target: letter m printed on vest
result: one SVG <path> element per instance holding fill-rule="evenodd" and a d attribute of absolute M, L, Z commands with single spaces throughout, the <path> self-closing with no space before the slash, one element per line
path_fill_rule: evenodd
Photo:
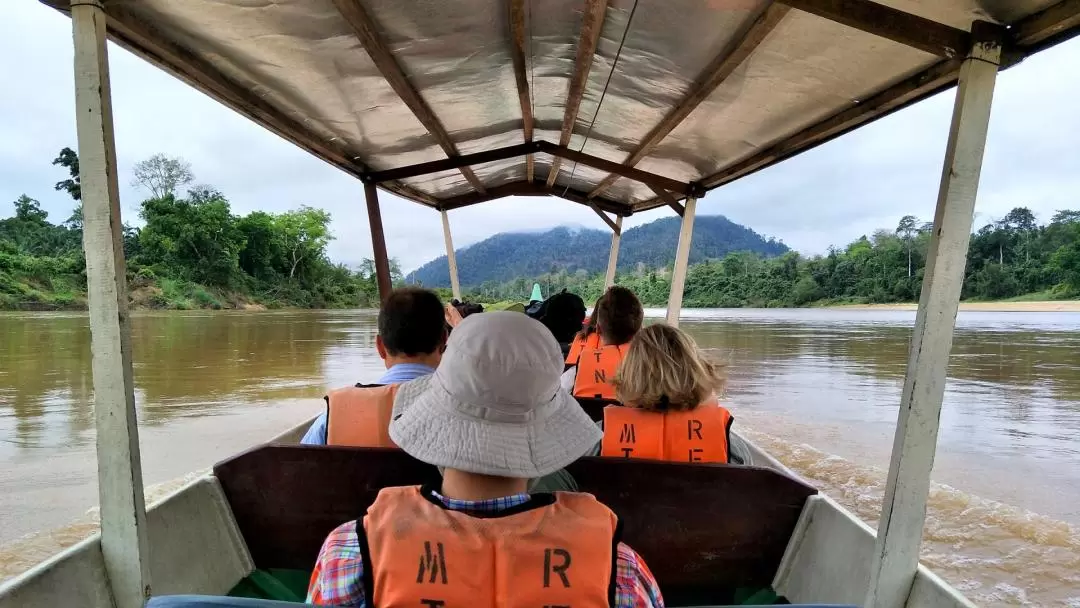
<path fill-rule="evenodd" d="M 634 449 L 633 447 L 625 447 L 629 444 L 636 444 L 636 431 L 634 423 L 624 423 L 620 432 L 619 442 L 622 446 L 620 448 L 625 458 L 630 458 L 633 453 Z"/>
<path fill-rule="evenodd" d="M 416 583 L 424 583 L 426 574 L 428 583 L 434 583 L 438 580 L 444 585 L 448 584 L 446 565 L 444 551 L 444 545 L 440 542 L 436 543 L 436 547 L 433 553 L 431 541 L 424 541 L 424 550 L 419 559 L 419 568 Z"/>

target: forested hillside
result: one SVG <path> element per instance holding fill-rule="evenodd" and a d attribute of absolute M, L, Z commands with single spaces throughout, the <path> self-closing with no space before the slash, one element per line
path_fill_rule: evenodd
<path fill-rule="evenodd" d="M 149 196 L 140 206 L 141 227 L 124 225 L 124 245 L 132 304 L 152 308 L 213 308 L 250 306 L 349 307 L 368 306 L 378 301 L 371 263 L 357 272 L 329 261 L 325 249 L 333 237 L 329 231 L 330 216 L 325 211 L 305 206 L 280 214 L 254 212 L 242 217 L 233 215 L 225 195 L 209 186 L 191 187 L 183 196 L 180 191 L 195 180 L 189 166 L 181 160 L 158 155 L 135 165 L 135 183 Z M 82 249 L 82 221 L 78 157 L 66 147 L 52 163 L 66 169 L 69 176 L 54 187 L 71 195 L 75 210 L 63 223 L 52 223 L 36 199 L 24 195 L 14 202 L 14 216 L 0 220 L 0 309 L 48 309 L 85 307 L 85 261 Z"/>
<path fill-rule="evenodd" d="M 610 232 L 597 230 L 559 227 L 545 232 L 531 233 L 502 233 L 457 251 L 459 278 L 464 286 L 477 286 L 486 282 L 505 282 L 520 277 L 536 277 L 546 273 L 583 271 L 589 274 L 602 272 L 606 267 L 610 242 Z M 789 250 L 783 243 L 763 237 L 747 227 L 733 223 L 723 216 L 698 216 L 695 221 L 690 260 L 695 263 L 710 259 L 719 259 L 732 252 L 747 251 L 771 258 Z M 627 230 L 622 235 L 618 268 L 627 271 L 642 267 L 654 269 L 672 264 L 680 228 L 680 218 L 669 217 Z M 407 280 L 433 287 L 449 287 L 449 277 L 446 256 L 441 256 L 408 275 Z"/>
<path fill-rule="evenodd" d="M 921 287 L 931 226 L 912 216 L 905 216 L 895 229 L 881 229 L 869 237 L 864 236 L 842 248 L 831 248 L 826 255 L 807 257 L 791 252 L 769 259 L 751 253 L 741 252 L 690 266 L 686 282 L 685 305 L 692 307 L 776 307 L 839 303 L 881 303 L 917 301 Z M 1015 298 L 1030 300 L 1066 299 L 1080 296 L 1080 211 L 1059 211 L 1041 226 L 1028 208 L 1015 208 L 1002 219 L 982 226 L 972 235 L 962 297 L 971 300 L 995 300 Z M 499 283 L 488 282 L 473 290 L 469 297 L 481 301 L 526 299 L 535 277 L 547 293 L 564 288 L 580 294 L 590 303 L 602 293 L 603 275 L 595 273 L 561 271 Z M 670 286 L 667 269 L 624 272 L 617 276 L 617 283 L 630 288 L 648 305 L 661 306 L 666 303 Z"/>

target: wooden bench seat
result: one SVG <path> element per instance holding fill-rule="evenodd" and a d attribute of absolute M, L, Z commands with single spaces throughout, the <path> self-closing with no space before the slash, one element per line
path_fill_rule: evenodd
<path fill-rule="evenodd" d="M 643 556 L 672 606 L 677 598 L 720 601 L 736 587 L 769 587 L 807 497 L 817 493 L 812 487 L 773 470 L 725 465 L 696 465 L 586 457 L 568 467 L 582 490 L 591 493 L 615 511 L 623 522 L 623 539 Z M 335 527 L 362 514 L 382 487 L 438 481 L 438 471 L 398 450 L 267 445 L 222 462 L 213 469 L 224 490 L 257 568 L 312 569 L 323 539 Z"/>

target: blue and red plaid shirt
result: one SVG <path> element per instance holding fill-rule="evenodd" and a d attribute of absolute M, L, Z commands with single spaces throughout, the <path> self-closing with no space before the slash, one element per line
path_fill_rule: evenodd
<path fill-rule="evenodd" d="M 350 521 L 333 530 L 324 542 L 313 571 L 307 597 L 307 604 L 365 608 L 367 607 L 363 580 L 364 568 L 356 528 L 356 521 Z M 615 608 L 664 608 L 664 602 L 657 582 L 642 558 L 626 544 L 620 542 L 617 548 Z M 485 512 L 497 512 L 529 502 L 529 494 L 522 494 L 481 501 L 465 501 L 447 498 L 433 493 L 447 508 L 456 511 Z"/>

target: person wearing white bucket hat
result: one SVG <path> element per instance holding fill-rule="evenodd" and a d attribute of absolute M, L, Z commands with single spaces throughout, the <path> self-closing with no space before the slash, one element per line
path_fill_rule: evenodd
<path fill-rule="evenodd" d="M 307 601 L 316 605 L 438 608 L 473 603 L 503 607 L 555 605 L 582 607 L 663 608 L 663 599 L 655 580 L 640 556 L 620 541 L 617 516 L 590 495 L 581 493 L 527 494 L 528 481 L 557 471 L 593 449 L 603 435 L 570 394 L 559 386 L 564 362 L 556 340 L 542 324 L 516 312 L 491 312 L 467 317 L 453 331 L 435 374 L 413 382 L 424 387 L 408 408 L 395 415 L 389 434 L 396 444 L 418 460 L 444 468 L 441 487 L 384 488 L 361 519 L 341 525 L 325 540 L 312 576 Z"/>

